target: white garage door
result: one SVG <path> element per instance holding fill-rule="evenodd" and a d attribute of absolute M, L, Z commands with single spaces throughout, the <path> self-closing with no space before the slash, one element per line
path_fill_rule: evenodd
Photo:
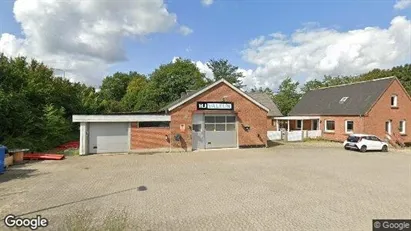
<path fill-rule="evenodd" d="M 128 131 L 129 123 L 90 123 L 89 130 L 89 153 L 117 153 L 128 152 L 129 148 L 129 142 Z"/>

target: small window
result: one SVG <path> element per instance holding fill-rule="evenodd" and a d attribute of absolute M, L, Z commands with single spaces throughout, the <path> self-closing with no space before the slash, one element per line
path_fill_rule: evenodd
<path fill-rule="evenodd" d="M 342 104 L 350 97 L 342 97 L 339 102 L 341 104 Z"/>
<path fill-rule="evenodd" d="M 193 131 L 196 132 L 201 132 L 201 124 L 193 124 Z"/>
<path fill-rule="evenodd" d="M 154 122 L 140 122 L 138 123 L 140 128 L 147 127 L 145 128 L 150 127 L 165 127 L 165 128 L 169 127 L 170 122 L 168 121 L 158 121 Z"/>
<path fill-rule="evenodd" d="M 302 125 L 302 120 L 296 120 L 296 129 L 301 129 Z"/>
<path fill-rule="evenodd" d="M 391 121 L 386 121 L 385 124 L 385 132 L 389 134 L 391 134 Z"/>
<path fill-rule="evenodd" d="M 374 136 L 370 136 L 369 139 L 369 140 L 376 141 L 381 141 L 378 137 Z"/>
<path fill-rule="evenodd" d="M 205 130 L 208 131 L 215 131 L 215 124 L 205 124 Z"/>
<path fill-rule="evenodd" d="M 205 123 L 215 123 L 215 116 L 206 116 L 205 119 Z"/>
<path fill-rule="evenodd" d="M 352 121 L 345 121 L 345 133 L 353 133 L 354 131 L 354 122 Z"/>
<path fill-rule="evenodd" d="M 391 107 L 397 107 L 398 105 L 398 99 L 397 95 L 392 95 L 391 98 Z"/>
<path fill-rule="evenodd" d="M 399 122 L 399 130 L 400 134 L 406 134 L 406 122 L 407 121 L 403 120 Z"/>
<path fill-rule="evenodd" d="M 348 142 L 358 142 L 360 139 L 360 137 L 356 136 L 349 136 L 347 139 Z"/>
<path fill-rule="evenodd" d="M 234 116 L 227 116 L 227 123 L 235 123 L 236 119 L 236 117 Z"/>
<path fill-rule="evenodd" d="M 216 123 L 225 123 L 225 116 L 216 116 Z"/>
<path fill-rule="evenodd" d="M 225 124 L 216 124 L 216 131 L 225 131 Z"/>
<path fill-rule="evenodd" d="M 334 132 L 335 130 L 335 121 L 330 120 L 326 120 L 325 123 L 325 131 L 330 132 Z"/>
<path fill-rule="evenodd" d="M 226 125 L 227 127 L 227 131 L 235 131 L 235 124 L 228 124 Z"/>

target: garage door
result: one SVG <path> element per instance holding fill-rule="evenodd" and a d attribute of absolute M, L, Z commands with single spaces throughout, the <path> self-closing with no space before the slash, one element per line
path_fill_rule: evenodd
<path fill-rule="evenodd" d="M 128 152 L 129 148 L 129 142 L 128 131 L 129 123 L 90 123 L 89 130 L 89 153 L 119 153 Z"/>
<path fill-rule="evenodd" d="M 236 115 L 217 115 L 213 116 L 207 115 L 205 117 L 205 143 L 206 149 L 219 148 L 233 148 L 237 147 L 237 138 L 236 119 Z"/>

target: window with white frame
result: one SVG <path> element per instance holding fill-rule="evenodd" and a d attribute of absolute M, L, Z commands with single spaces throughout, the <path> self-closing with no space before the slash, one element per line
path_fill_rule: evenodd
<path fill-rule="evenodd" d="M 406 134 L 406 121 L 404 120 L 400 121 L 399 122 L 399 130 L 400 134 Z"/>
<path fill-rule="evenodd" d="M 335 130 L 335 121 L 331 120 L 325 120 L 325 131 L 328 132 L 334 132 Z"/>
<path fill-rule="evenodd" d="M 391 107 L 397 107 L 398 105 L 398 99 L 397 95 L 392 95 L 391 98 Z"/>
<path fill-rule="evenodd" d="M 391 132 L 391 120 L 389 120 L 385 122 L 385 129 L 386 133 L 391 134 L 389 135 L 393 134 Z"/>
<path fill-rule="evenodd" d="M 339 102 L 341 104 L 342 104 L 350 97 L 342 97 Z"/>
<path fill-rule="evenodd" d="M 345 122 L 345 133 L 353 133 L 354 131 L 354 121 L 350 121 L 348 120 L 346 121 Z"/>
<path fill-rule="evenodd" d="M 296 129 L 301 129 L 302 125 L 302 120 L 296 120 Z"/>

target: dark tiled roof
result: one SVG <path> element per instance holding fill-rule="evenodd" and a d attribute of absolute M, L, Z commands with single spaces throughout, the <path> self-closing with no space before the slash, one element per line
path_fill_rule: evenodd
<path fill-rule="evenodd" d="M 250 92 L 246 94 L 248 95 L 255 100 L 269 109 L 268 116 L 282 116 L 282 114 L 275 103 L 274 102 L 270 97 L 268 94 L 260 92 Z"/>
<path fill-rule="evenodd" d="M 376 102 L 380 96 L 396 78 L 392 77 L 384 78 L 350 84 L 342 85 L 319 89 L 307 92 L 288 115 L 294 116 L 303 115 L 364 115 L 372 106 Z M 345 102 L 341 102 L 342 97 L 348 97 Z"/>

